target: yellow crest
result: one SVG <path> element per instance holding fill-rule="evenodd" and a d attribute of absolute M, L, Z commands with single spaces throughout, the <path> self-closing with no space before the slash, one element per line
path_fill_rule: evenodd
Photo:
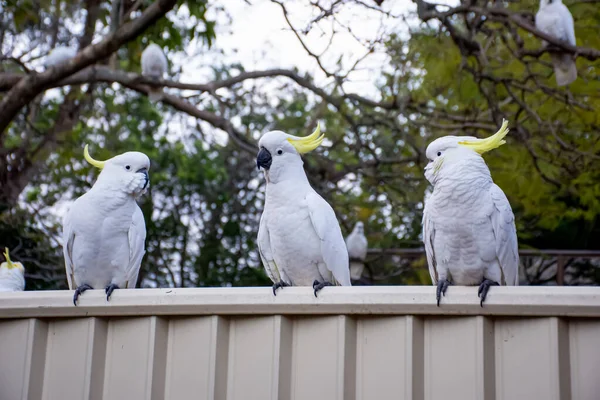
<path fill-rule="evenodd" d="M 2 254 L 5 256 L 6 260 L 6 265 L 8 269 L 18 268 L 19 269 L 23 269 L 23 267 L 21 263 L 17 262 L 18 263 L 13 263 L 10 258 L 9 253 L 9 249 L 7 248 L 5 248 L 5 252 Z"/>
<path fill-rule="evenodd" d="M 506 143 L 503 139 L 507 135 L 509 131 L 508 126 L 508 121 L 504 120 L 503 121 L 502 125 L 498 132 L 491 136 L 485 139 L 479 139 L 469 140 L 458 142 L 458 144 L 466 147 L 470 148 L 480 154 L 482 154 L 486 152 L 496 148 Z"/>
<path fill-rule="evenodd" d="M 301 138 L 295 138 L 297 137 L 287 139 L 298 152 L 298 153 L 303 154 L 307 153 L 317 148 L 321 144 L 324 139 L 324 134 L 321 134 L 320 125 L 318 122 L 317 126 L 314 132 L 308 136 Z"/>
<path fill-rule="evenodd" d="M 100 161 L 93 159 L 89 153 L 88 147 L 87 143 L 84 148 L 84 158 L 92 165 L 100 169 L 103 169 L 106 161 Z"/>

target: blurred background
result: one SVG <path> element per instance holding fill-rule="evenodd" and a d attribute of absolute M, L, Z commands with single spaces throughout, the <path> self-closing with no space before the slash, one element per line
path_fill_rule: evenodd
<path fill-rule="evenodd" d="M 83 146 L 89 142 L 92 156 L 102 160 L 132 149 L 144 152 L 152 159 L 150 191 L 140 200 L 147 226 L 146 254 L 139 276 L 139 287 L 174 287 L 270 285 L 256 250 L 256 236 L 264 199 L 264 181 L 256 168 L 257 139 L 265 132 L 276 129 L 304 137 L 320 122 L 327 138 L 322 147 L 304 157 L 306 171 L 314 188 L 334 206 L 345 237 L 357 221 L 364 221 L 369 247 L 365 270 L 355 284 L 431 284 L 421 241 L 422 202 L 429 186 L 423 175 L 426 145 L 440 135 L 490 136 L 506 118 L 511 124 L 507 144 L 484 156 L 496 183 L 505 191 L 515 213 L 521 256 L 521 285 L 596 285 L 600 283 L 600 54 L 600 0 L 564 0 L 576 23 L 578 80 L 565 87 L 557 87 L 548 52 L 531 29 L 539 4 L 537 0 L 503 1 L 315 0 L 230 0 L 220 1 L 180 1 L 159 20 L 79 75 L 54 81 L 13 116 L 0 115 L 7 128 L 0 133 L 0 247 L 9 247 L 13 259 L 26 264 L 26 290 L 67 289 L 62 257 L 61 218 L 74 199 L 89 190 L 99 172 L 83 161 Z M 48 52 L 59 46 L 77 48 L 101 41 L 154 6 L 152 0 L 0 0 L 0 102 L 6 98 L 21 77 L 32 71 L 42 72 Z M 169 63 L 163 102 L 150 103 L 140 72 L 140 54 L 151 41 L 163 47 Z"/>

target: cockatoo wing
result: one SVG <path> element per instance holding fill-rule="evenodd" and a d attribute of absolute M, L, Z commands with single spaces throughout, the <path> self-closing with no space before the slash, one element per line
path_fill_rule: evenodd
<path fill-rule="evenodd" d="M 426 204 L 423 217 L 423 239 L 425 250 L 429 271 L 433 285 L 437 284 L 438 280 L 438 276 L 436 266 L 436 261 L 433 244 L 435 235 L 435 226 L 431 218 L 431 214 Z"/>
<path fill-rule="evenodd" d="M 271 248 L 269 233 L 265 221 L 265 215 L 267 211 L 265 210 L 261 217 L 258 234 L 258 244 L 259 254 L 268 276 L 274 283 L 278 283 L 282 280 L 281 275 L 274 260 Z"/>
<path fill-rule="evenodd" d="M 127 268 L 126 273 L 127 281 L 126 288 L 135 288 L 142 260 L 145 253 L 145 246 L 146 230 L 144 216 L 139 206 L 136 206 L 128 234 L 130 257 L 130 262 Z"/>
<path fill-rule="evenodd" d="M 496 253 L 503 273 L 506 285 L 518 285 L 518 270 L 519 264 L 518 245 L 516 229 L 513 213 L 509 202 L 503 191 L 497 185 L 493 184 L 490 189 L 490 194 L 494 204 L 494 208 L 490 217 L 492 223 L 495 240 Z"/>
<path fill-rule="evenodd" d="M 141 61 L 142 73 L 144 75 L 155 77 L 161 77 L 167 71 L 168 65 L 166 57 L 164 53 L 160 47 L 154 44 L 151 44 L 144 50 L 141 57 Z"/>
<path fill-rule="evenodd" d="M 73 248 L 75 237 L 71 221 L 71 212 L 69 211 L 65 216 L 63 220 L 63 251 L 65 263 L 66 272 L 68 284 L 70 290 L 74 290 L 77 286 L 74 280 L 74 274 L 73 276 L 74 267 L 72 253 L 73 255 Z"/>
<path fill-rule="evenodd" d="M 346 239 L 346 245 L 348 249 L 349 257 L 359 259 L 364 261 L 366 257 L 367 253 L 367 245 L 366 236 L 362 235 L 352 232 Z"/>
<path fill-rule="evenodd" d="M 324 199 L 315 192 L 310 192 L 306 198 L 312 224 L 321 242 L 322 257 L 327 267 L 332 273 L 336 281 L 343 286 L 350 286 L 349 260 L 346 245 L 338 222 L 333 209 Z"/>
<path fill-rule="evenodd" d="M 561 3 L 552 3 L 539 10 L 535 19 L 537 28 L 561 41 L 563 41 L 575 46 L 576 42 L 573 17 L 566 6 Z M 559 53 L 553 52 L 550 55 L 554 69 L 556 81 L 558 86 L 568 85 L 577 79 L 577 67 L 573 55 L 569 53 Z"/>
<path fill-rule="evenodd" d="M 8 269 L 8 268 L 0 265 L 0 292 L 6 292 L 23 291 L 25 286 L 24 272 L 17 268 Z"/>
<path fill-rule="evenodd" d="M 59 65 L 64 63 L 70 59 L 75 57 L 77 53 L 77 49 L 73 48 L 58 46 L 51 51 L 46 58 L 44 65 L 48 68 Z"/>
<path fill-rule="evenodd" d="M 561 13 L 562 17 L 562 20 L 566 34 L 566 39 L 570 45 L 576 46 L 576 42 L 574 26 L 574 21 L 572 15 L 568 9 L 564 4 L 560 4 Z"/>
<path fill-rule="evenodd" d="M 539 10 L 535 17 L 535 22 L 536 28 L 549 35 L 550 35 L 559 40 L 564 41 L 572 45 L 576 45 L 573 17 L 565 5 L 556 3 L 545 7 Z"/>

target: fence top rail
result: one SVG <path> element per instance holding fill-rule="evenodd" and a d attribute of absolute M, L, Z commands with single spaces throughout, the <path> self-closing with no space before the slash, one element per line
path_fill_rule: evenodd
<path fill-rule="evenodd" d="M 108 303 L 103 290 L 89 290 L 79 298 L 79 306 L 75 307 L 72 302 L 73 291 L 30 291 L 11 293 L 0 293 L 0 318 L 108 317 L 164 315 L 305 315 L 326 314 L 363 315 L 461 315 L 600 317 L 600 287 L 534 287 L 530 286 L 510 287 L 492 287 L 484 305 L 480 307 L 476 287 L 451 286 L 442 300 L 440 308 L 435 305 L 435 286 L 357 286 L 353 287 L 328 287 L 319 292 L 319 297 L 315 298 L 311 287 L 286 287 L 274 297 L 271 287 L 210 288 L 183 288 L 116 290 Z"/>

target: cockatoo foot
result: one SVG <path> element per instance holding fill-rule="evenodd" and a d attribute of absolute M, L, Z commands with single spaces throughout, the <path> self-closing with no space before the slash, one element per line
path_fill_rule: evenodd
<path fill-rule="evenodd" d="M 437 284 L 436 296 L 437 304 L 438 308 L 440 305 L 440 301 L 442 296 L 445 296 L 446 291 L 448 287 L 452 284 L 451 282 L 445 279 L 443 280 L 439 280 Z"/>
<path fill-rule="evenodd" d="M 107 296 L 107 301 L 109 301 L 109 299 L 112 293 L 115 289 L 119 289 L 119 286 L 113 283 L 112 283 L 105 288 L 105 292 Z"/>
<path fill-rule="evenodd" d="M 329 282 L 326 281 L 320 282 L 317 280 L 316 279 L 313 283 L 314 294 L 316 298 L 317 296 L 317 292 L 327 286 L 333 286 L 333 284 Z"/>
<path fill-rule="evenodd" d="M 283 281 L 279 281 L 278 283 L 273 284 L 273 286 L 272 287 L 274 296 L 276 296 L 276 291 L 278 288 L 282 288 L 285 287 L 290 286 L 290 285 Z"/>
<path fill-rule="evenodd" d="M 86 284 L 82 284 L 84 285 L 78 286 L 75 290 L 75 292 L 73 298 L 73 302 L 76 307 L 77 305 L 77 301 L 80 295 L 84 292 L 90 289 L 93 289 L 90 285 Z"/>
<path fill-rule="evenodd" d="M 479 296 L 481 300 L 480 302 L 480 306 L 483 307 L 483 303 L 491 286 L 499 286 L 499 283 L 491 280 L 485 279 L 484 279 L 480 285 L 478 291 L 478 298 Z"/>

